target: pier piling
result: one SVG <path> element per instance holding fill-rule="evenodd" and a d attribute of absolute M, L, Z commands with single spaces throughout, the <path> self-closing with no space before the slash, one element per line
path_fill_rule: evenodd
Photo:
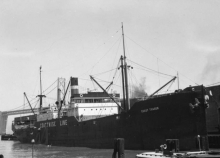
<path fill-rule="evenodd" d="M 122 138 L 115 138 L 114 141 L 114 149 L 113 153 L 112 158 L 117 158 L 117 152 L 118 154 L 118 158 L 125 158 L 124 149 L 124 139 Z"/>

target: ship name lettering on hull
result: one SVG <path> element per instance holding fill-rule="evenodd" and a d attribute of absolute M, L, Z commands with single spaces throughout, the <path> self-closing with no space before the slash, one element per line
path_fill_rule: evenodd
<path fill-rule="evenodd" d="M 141 113 L 148 112 L 148 109 L 143 109 L 145 110 L 141 110 Z"/>
<path fill-rule="evenodd" d="M 159 110 L 159 107 L 154 107 L 152 108 L 141 110 L 141 113 L 144 113 L 150 111 L 154 111 Z"/>
<path fill-rule="evenodd" d="M 61 120 L 60 122 L 60 126 L 64 126 L 67 125 L 67 120 Z"/>
<path fill-rule="evenodd" d="M 55 122 L 46 122 L 44 123 L 40 123 L 40 128 L 53 127 L 57 126 L 56 125 Z"/>
<path fill-rule="evenodd" d="M 153 108 L 149 108 L 150 112 L 151 111 L 159 110 L 159 107 L 155 107 Z"/>

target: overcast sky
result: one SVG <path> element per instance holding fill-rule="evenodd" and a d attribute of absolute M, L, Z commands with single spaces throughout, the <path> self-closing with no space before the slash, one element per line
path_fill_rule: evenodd
<path fill-rule="evenodd" d="M 64 77 L 68 80 L 70 76 L 77 77 L 80 79 L 89 79 L 89 75 L 97 74 L 117 67 L 118 60 L 123 53 L 121 35 L 121 21 L 124 25 L 126 52 L 129 64 L 136 63 L 145 67 L 156 70 L 169 75 L 174 76 L 179 72 L 180 80 L 180 89 L 190 85 L 200 84 L 209 85 L 220 81 L 220 1 L 216 0 L 135 0 L 110 0 L 112 1 L 102 0 L 46 0 L 42 1 L 34 0 L 0 0 L 0 71 L 1 75 L 0 80 L 1 86 L 0 91 L 1 107 L 0 111 L 7 111 L 21 106 L 24 102 L 23 92 L 26 92 L 30 99 L 34 98 L 39 92 L 39 67 L 42 66 L 42 72 L 43 90 L 49 86 L 59 77 Z M 137 72 L 135 79 L 143 83 L 138 84 L 133 80 L 132 84 L 138 86 L 143 84 L 146 92 L 151 93 L 172 78 L 164 76 L 152 74 L 145 71 Z M 79 80 L 79 84 L 83 87 L 90 86 L 87 82 Z M 134 67 L 131 74 L 135 74 L 136 65 L 131 65 Z M 112 78 L 108 76 L 109 81 Z"/>

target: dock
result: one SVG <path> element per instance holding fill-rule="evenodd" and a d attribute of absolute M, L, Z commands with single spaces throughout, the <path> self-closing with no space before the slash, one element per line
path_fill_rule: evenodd
<path fill-rule="evenodd" d="M 3 134 L 5 135 L 1 135 L 1 140 L 17 140 L 17 137 L 15 135 L 11 134 Z"/>

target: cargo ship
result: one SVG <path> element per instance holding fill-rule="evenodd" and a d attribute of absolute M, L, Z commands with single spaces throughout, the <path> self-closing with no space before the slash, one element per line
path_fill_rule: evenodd
<path fill-rule="evenodd" d="M 120 99 L 120 93 L 108 93 L 91 75 L 91 79 L 102 89 L 102 92 L 96 92 L 80 93 L 78 89 L 78 78 L 72 76 L 67 87 L 71 87 L 71 92 L 70 103 L 65 106 L 65 100 L 66 92 L 61 99 L 59 86 L 57 92 L 58 92 L 56 105 L 43 107 L 42 104 L 43 94 L 38 95 L 40 99 L 40 105 L 38 113 L 32 115 L 15 118 L 11 128 L 18 140 L 24 143 L 30 143 L 33 138 L 36 143 L 59 146 L 83 147 L 98 148 L 113 148 L 114 138 L 125 138 L 125 149 L 140 150 L 154 150 L 168 140 L 176 144 L 177 150 L 197 150 L 200 148 L 203 150 L 209 150 L 209 145 L 207 123 L 207 109 L 209 106 L 209 98 L 212 96 L 209 89 L 202 85 L 198 86 L 190 86 L 182 90 L 178 89 L 172 93 L 156 95 L 157 92 L 175 79 L 175 77 L 161 88 L 151 95 L 136 101 L 134 104 L 130 104 L 129 92 L 128 91 L 127 67 L 125 52 L 121 58 L 121 62 L 123 90 L 123 99 Z M 124 38 L 123 25 L 122 27 L 122 34 Z"/>

